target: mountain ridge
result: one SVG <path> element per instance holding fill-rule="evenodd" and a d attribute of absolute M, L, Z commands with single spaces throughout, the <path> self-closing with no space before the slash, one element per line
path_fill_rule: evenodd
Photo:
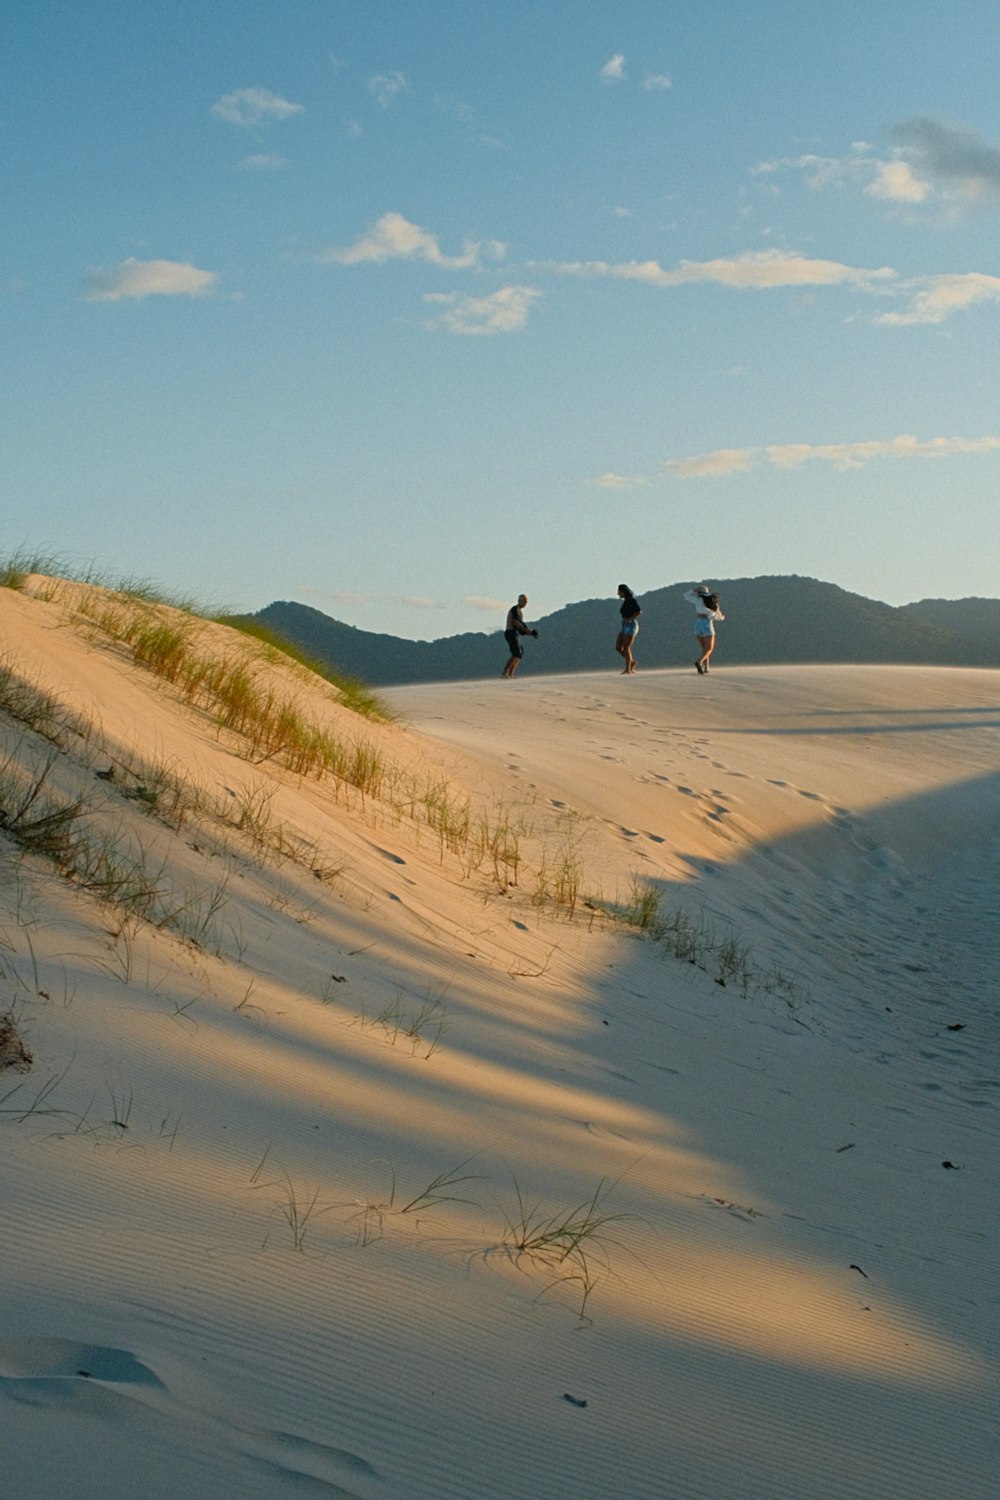
<path fill-rule="evenodd" d="M 831 662 L 974 666 L 1000 666 L 1000 600 L 973 598 L 958 600 L 928 599 L 895 607 L 819 580 L 798 575 L 769 575 L 715 581 L 727 619 L 719 628 L 718 665 Z M 417 641 L 361 630 L 294 601 L 278 601 L 242 618 L 261 624 L 330 667 L 376 686 L 475 679 L 499 675 L 507 654 L 500 626 L 490 632 L 467 632 L 431 641 Z M 532 622 L 539 630 L 539 642 L 527 641 L 523 670 L 533 675 L 596 670 L 617 665 L 613 650 L 618 618 L 617 599 L 578 600 Z M 694 661 L 693 611 L 682 595 L 691 583 L 676 583 L 644 592 L 636 659 L 646 668 L 685 666 Z"/>

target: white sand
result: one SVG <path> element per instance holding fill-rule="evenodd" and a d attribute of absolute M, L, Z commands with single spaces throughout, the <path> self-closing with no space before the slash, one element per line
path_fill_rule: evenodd
<path fill-rule="evenodd" d="M 0 1072 L 0 1257 L 0 1492 L 5 1500 L 322 1496 L 393 1500 L 688 1497 L 749 1500 L 994 1495 L 997 1464 L 998 945 L 1000 672 L 818 667 L 609 674 L 398 689 L 387 695 L 410 726 L 373 726 L 332 705 L 326 689 L 295 689 L 338 734 L 368 739 L 393 761 L 528 821 L 519 884 L 506 892 L 390 806 L 240 758 L 238 742 L 77 622 L 40 580 L 30 596 L 0 590 L 0 658 L 85 722 L 51 770 L 52 785 L 88 791 L 91 826 L 132 838 L 197 942 L 120 914 L 0 841 L 0 1015 L 13 1011 L 35 1066 Z M 122 766 L 166 763 L 224 806 L 253 789 L 304 861 L 256 855 L 242 835 L 201 814 L 172 832 L 147 814 Z M 504 1231 L 522 1196 L 545 1217 L 587 1202 L 605 1184 L 602 1212 L 620 1214 L 562 1266 L 511 1253 Z M 637 876 L 694 930 L 699 967 L 598 911 L 626 898 Z M 543 851 L 550 881 L 581 871 L 575 919 L 535 905 Z M 40 744 L 2 720 L 5 753 L 38 761 Z M 746 971 L 717 984 L 724 951 Z"/>

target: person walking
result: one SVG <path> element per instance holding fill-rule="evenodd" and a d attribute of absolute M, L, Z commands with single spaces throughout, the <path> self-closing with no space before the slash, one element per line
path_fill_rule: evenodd
<path fill-rule="evenodd" d="M 684 594 L 684 599 L 695 607 L 696 612 L 695 633 L 700 655 L 694 664 L 699 674 L 704 675 L 710 671 L 710 660 L 715 644 L 715 622 L 726 619 L 719 607 L 719 597 L 704 584 L 695 586 Z"/>
<path fill-rule="evenodd" d="M 628 586 L 622 583 L 618 585 L 617 594 L 621 601 L 620 613 L 622 622 L 616 641 L 616 650 L 626 662 L 622 672 L 627 675 L 635 672 L 636 666 L 631 649 L 639 630 L 638 619 L 641 613 L 641 606 Z"/>
<path fill-rule="evenodd" d="M 527 596 L 522 593 L 515 604 L 508 611 L 504 634 L 511 655 L 502 672 L 502 678 L 512 679 L 523 656 L 522 636 L 527 635 L 537 639 L 538 635 L 537 630 L 525 624 L 523 617 L 523 608 L 528 602 Z"/>

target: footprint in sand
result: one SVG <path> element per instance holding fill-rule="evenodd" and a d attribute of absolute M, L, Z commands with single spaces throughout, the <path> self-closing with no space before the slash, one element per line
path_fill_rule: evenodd
<path fill-rule="evenodd" d="M 406 860 L 402 857 L 389 850 L 374 844 L 371 847 L 380 855 L 387 860 L 395 864 L 402 866 L 406 864 Z"/>
<path fill-rule="evenodd" d="M 127 1350 L 85 1343 L 69 1339 L 42 1337 L 23 1337 L 0 1342 L 0 1391 L 17 1395 L 9 1388 L 32 1384 L 48 1384 L 54 1389 L 92 1380 L 120 1385 L 137 1385 L 162 1388 L 163 1384 L 151 1369 L 140 1362 Z"/>
<path fill-rule="evenodd" d="M 200 1406 L 196 1409 L 174 1399 L 163 1381 L 128 1350 L 55 1337 L 21 1337 L 0 1341 L 0 1397 L 33 1406 L 74 1407 L 77 1415 L 121 1416 L 121 1402 L 139 1401 L 134 1420 L 157 1446 L 167 1446 L 180 1433 L 189 1445 L 194 1432 L 213 1454 L 228 1441 L 233 1451 L 259 1471 L 293 1483 L 296 1493 L 322 1494 L 340 1500 L 361 1500 L 351 1481 L 382 1480 L 378 1471 L 360 1455 L 284 1431 L 246 1428 Z M 371 1494 L 370 1484 L 363 1483 L 365 1493 Z"/>
<path fill-rule="evenodd" d="M 344 1481 L 353 1478 L 380 1478 L 378 1472 L 364 1459 L 348 1450 L 336 1448 L 278 1430 L 256 1432 L 250 1431 L 241 1432 L 247 1457 L 267 1472 L 300 1480 L 314 1480 L 333 1487 L 331 1494 L 343 1500 L 351 1500 L 356 1492 L 342 1487 Z"/>

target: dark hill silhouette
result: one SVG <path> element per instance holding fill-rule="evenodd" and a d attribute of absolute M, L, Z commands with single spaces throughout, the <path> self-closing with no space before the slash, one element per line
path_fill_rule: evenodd
<path fill-rule="evenodd" d="M 963 643 L 963 653 L 969 655 L 970 662 L 977 651 L 992 665 L 1000 664 L 1000 601 L 982 597 L 969 597 L 958 600 L 928 599 L 900 607 L 900 616 L 915 618 L 961 636 Z"/>
<path fill-rule="evenodd" d="M 1000 666 L 1000 601 L 981 599 L 957 601 L 927 600 L 896 608 L 814 579 L 791 575 L 713 581 L 727 619 L 718 629 L 717 665 L 803 662 L 849 662 Z M 507 655 L 501 631 L 465 633 L 432 641 L 414 641 L 356 629 L 301 603 L 277 601 L 247 618 L 258 622 L 333 669 L 377 686 L 498 676 Z M 540 640 L 526 642 L 525 675 L 615 668 L 614 642 L 618 621 L 618 600 L 611 597 L 572 603 L 537 621 Z M 694 663 L 693 611 L 682 595 L 691 583 L 680 583 L 644 593 L 636 658 L 641 668 L 685 666 Z"/>

